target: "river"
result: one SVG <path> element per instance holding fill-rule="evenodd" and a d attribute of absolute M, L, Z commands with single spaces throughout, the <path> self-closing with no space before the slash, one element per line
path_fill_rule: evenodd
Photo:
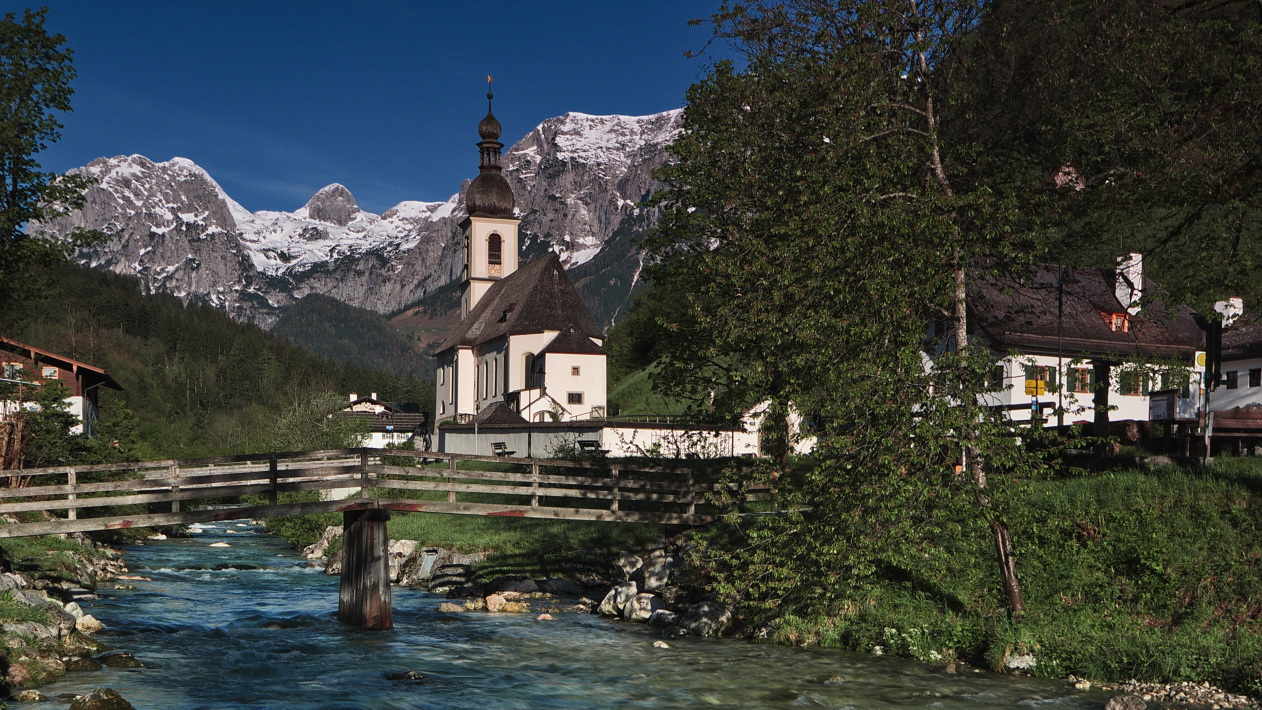
<path fill-rule="evenodd" d="M 109 628 L 98 637 L 115 648 L 133 653 L 146 667 L 74 673 L 42 690 L 50 697 L 105 686 L 116 689 L 139 710 L 299 709 L 542 708 L 995 708 L 1100 708 L 1107 695 L 1076 691 L 1067 682 L 1016 678 L 988 673 L 934 674 L 921 664 L 889 657 L 711 639 L 673 639 L 665 649 L 652 646 L 658 636 L 649 627 L 572 613 L 557 613 L 555 621 L 537 621 L 534 614 L 440 613 L 441 596 L 395 587 L 393 631 L 367 631 L 344 626 L 335 620 L 339 581 L 310 566 L 283 542 L 244 521 L 219 524 L 189 538 L 158 541 L 124 550 L 133 574 L 150 578 L 127 591 L 103 584 L 99 599 L 82 605 Z M 423 681 L 389 680 L 386 675 L 410 671 L 424 674 Z M 24 704 L 23 708 L 65 708 L 65 701 Z"/>

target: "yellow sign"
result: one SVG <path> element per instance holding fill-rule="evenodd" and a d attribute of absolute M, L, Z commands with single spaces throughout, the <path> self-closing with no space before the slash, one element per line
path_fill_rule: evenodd
<path fill-rule="evenodd" d="M 1205 367 L 1207 359 L 1205 352 L 1197 352 L 1195 362 L 1198 367 Z"/>
<path fill-rule="evenodd" d="M 1042 380 L 1028 379 L 1025 382 L 1025 394 L 1036 396 L 1045 394 L 1046 382 Z"/>

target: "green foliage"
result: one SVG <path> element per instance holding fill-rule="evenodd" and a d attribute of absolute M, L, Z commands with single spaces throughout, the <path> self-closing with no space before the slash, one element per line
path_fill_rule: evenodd
<path fill-rule="evenodd" d="M 969 509 L 959 508 L 953 520 L 938 521 L 942 535 L 899 560 L 894 549 L 868 587 L 809 608 L 791 604 L 764 610 L 768 618 L 778 618 L 778 639 L 870 651 L 874 647 L 928 661 L 954 657 L 997 670 L 1009 654 L 1031 653 L 1037 660 L 1034 674 L 1060 678 L 1070 673 L 1099 680 L 1202 681 L 1254 695 L 1262 689 L 1262 621 L 1257 600 L 1262 598 L 1262 525 L 1257 515 L 1262 467 L 1258 459 L 1226 460 L 1203 472 L 1171 468 L 1034 479 L 1016 482 L 1007 491 L 1009 523 L 1022 533 L 1015 540 L 1028 610 L 1019 624 L 1006 618 L 980 562 L 993 555 L 993 541 L 986 531 L 968 523 Z M 769 538 L 755 530 L 764 524 L 754 519 L 707 532 L 702 542 L 707 566 L 715 563 L 709 549 L 730 550 Z M 715 590 L 728 595 L 770 583 L 779 570 L 769 563 L 760 577 L 720 577 Z M 810 575 L 800 583 L 847 588 L 849 580 Z"/>
<path fill-rule="evenodd" d="M 391 372 L 397 375 L 422 374 L 432 378 L 434 369 L 433 359 L 425 356 L 416 350 L 407 335 L 397 330 L 380 314 L 350 305 L 321 294 L 308 294 L 283 310 L 271 331 L 310 351 L 333 362 Z M 416 397 L 407 401 L 421 401 L 419 391 Z"/>
<path fill-rule="evenodd" d="M 46 609 L 32 606 L 19 602 L 13 596 L 12 591 L 0 591 L 0 620 L 11 622 L 32 622 L 42 624 L 50 623 L 50 616 Z"/>
<path fill-rule="evenodd" d="M 33 265 L 61 261 L 76 247 L 99 238 L 99 234 L 77 230 L 67 239 L 46 239 L 30 228 L 57 218 L 83 203 L 82 191 L 91 183 L 85 176 L 62 176 L 42 171 L 37 156 L 47 145 L 59 139 L 61 126 L 55 115 L 70 110 L 71 82 L 75 77 L 70 50 L 64 48 L 65 38 L 45 30 L 46 9 L 25 11 L 21 19 L 8 12 L 0 21 L 0 104 L 6 107 L 0 122 L 0 210 L 0 303 L 11 304 L 17 299 L 31 297 L 43 285 L 27 271 Z M 17 322 L 16 313 L 7 307 L 0 310 L 0 322 Z"/>
<path fill-rule="evenodd" d="M 1181 302 L 1202 308 L 1231 295 L 1258 302 L 1262 212 L 1258 187 L 1259 135 L 1262 130 L 1262 87 L 1254 79 L 1262 69 L 1262 18 L 1249 3 L 1152 3 L 1137 1 L 1054 0 L 1040 3 L 992 2 L 956 68 L 951 99 L 967 119 L 951 129 L 977 148 L 968 159 L 970 176 L 1001 176 L 995 187 L 1021 197 L 1026 209 L 1042 215 L 1061 263 L 1105 265 L 1119 251 L 1144 251 L 1146 274 L 1151 274 Z"/>
<path fill-rule="evenodd" d="M 304 451 L 352 448 L 359 446 L 368 432 L 368 422 L 361 418 L 339 416 L 338 412 L 345 406 L 343 398 L 335 392 L 318 392 L 297 397 L 276 417 L 270 423 L 262 439 L 263 449 L 270 451 Z"/>
<path fill-rule="evenodd" d="M 7 333 L 19 340 L 106 368 L 125 389 L 101 391 L 103 421 L 98 424 L 98 443 L 124 459 L 186 458 L 263 451 L 281 412 L 296 401 L 324 391 L 375 393 L 389 401 L 419 401 L 426 409 L 433 406 L 432 382 L 348 365 L 337 366 L 254 326 L 235 322 L 209 305 L 185 304 L 168 294 L 143 294 L 136 279 L 62 263 L 39 271 L 61 288 L 56 302 L 27 303 L 19 309 L 27 325 L 23 330 Z M 134 411 L 134 418 L 125 417 L 124 410 Z"/>

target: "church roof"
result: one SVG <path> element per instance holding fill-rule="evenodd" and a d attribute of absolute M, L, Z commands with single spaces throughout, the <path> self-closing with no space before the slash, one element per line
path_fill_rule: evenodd
<path fill-rule="evenodd" d="M 472 423 L 483 424 L 507 424 L 512 425 L 529 423 L 516 412 L 514 412 L 505 402 L 495 401 L 480 411 L 474 418 Z"/>
<path fill-rule="evenodd" d="M 560 354 L 605 354 L 604 349 L 592 341 L 589 337 L 570 326 L 561 332 L 535 355 L 540 356 L 553 353 Z"/>
<path fill-rule="evenodd" d="M 454 347 L 473 347 L 503 336 L 565 330 L 570 327 L 587 336 L 603 338 L 603 334 L 585 307 L 557 255 L 552 253 L 529 263 L 492 285 L 470 313 L 437 349 L 440 353 Z"/>

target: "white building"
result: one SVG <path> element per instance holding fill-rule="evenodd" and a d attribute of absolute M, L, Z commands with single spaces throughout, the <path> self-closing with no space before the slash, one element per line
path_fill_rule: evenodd
<path fill-rule="evenodd" d="M 469 422 L 496 403 L 504 403 L 521 419 L 536 422 L 563 422 L 604 417 L 606 406 L 606 355 L 602 347 L 604 334 L 589 314 L 555 253 L 519 267 L 519 220 L 513 215 L 515 198 L 500 168 L 500 125 L 490 111 L 479 125 L 481 162 L 479 176 L 471 183 L 464 196 L 469 216 L 462 224 L 465 239 L 462 279 L 462 322 L 437 349 L 436 421 Z"/>
<path fill-rule="evenodd" d="M 976 323 L 975 337 L 995 349 L 998 359 L 993 376 L 995 389 L 984 397 L 989 405 L 1006 410 L 1013 421 L 1028 421 L 1038 411 L 1047 425 L 1087 423 L 1104 432 L 1110 422 L 1151 420 L 1152 392 L 1175 390 L 1175 407 L 1160 421 L 1192 423 L 1201 397 L 1199 372 L 1195 364 L 1205 337 L 1189 308 L 1165 305 L 1159 289 L 1144 277 L 1142 255 L 1133 253 L 1120 256 L 1116 269 L 1073 269 L 1056 266 L 1040 267 L 1020 280 L 979 282 L 970 289 L 970 320 Z"/>

